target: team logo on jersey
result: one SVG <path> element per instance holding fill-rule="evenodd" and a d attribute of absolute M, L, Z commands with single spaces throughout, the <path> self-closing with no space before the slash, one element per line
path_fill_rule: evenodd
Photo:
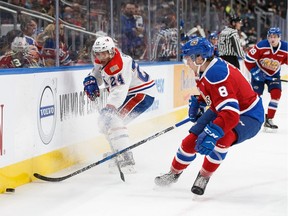
<path fill-rule="evenodd" d="M 39 136 L 44 144 L 49 144 L 53 138 L 56 124 L 56 94 L 55 96 L 56 88 L 56 80 L 54 79 L 46 79 L 40 89 L 39 102 L 38 100 L 37 119 Z"/>
<path fill-rule="evenodd" d="M 192 40 L 190 44 L 192 46 L 194 46 L 198 44 L 198 38 L 197 38 L 193 40 Z"/>
<path fill-rule="evenodd" d="M 213 103 L 212 102 L 209 95 L 207 95 L 207 97 L 206 95 L 204 99 L 207 105 L 208 106 L 209 106 Z"/>
<path fill-rule="evenodd" d="M 262 67 L 273 71 L 278 71 L 276 70 L 280 67 L 280 63 L 276 60 L 268 58 L 263 58 L 265 59 L 260 59 L 260 61 L 259 61 Z"/>
<path fill-rule="evenodd" d="M 209 106 L 213 103 L 212 102 L 209 95 L 205 96 L 203 92 L 198 88 L 197 88 L 200 94 L 205 101 L 205 104 L 206 102 L 207 106 Z M 203 82 L 202 85 L 204 85 Z"/>

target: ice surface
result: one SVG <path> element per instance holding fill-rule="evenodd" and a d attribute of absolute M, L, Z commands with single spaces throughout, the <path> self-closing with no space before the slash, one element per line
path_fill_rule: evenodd
<path fill-rule="evenodd" d="M 254 138 L 231 148 L 225 160 L 217 171 L 211 178 L 203 196 L 194 198 L 190 190 L 203 161 L 203 157 L 199 154 L 196 159 L 181 176 L 178 182 L 170 187 L 160 188 L 154 185 L 154 179 L 157 175 L 168 172 L 173 157 L 181 141 L 185 137 L 190 126 L 189 124 L 182 126 L 136 148 L 133 151 L 136 162 L 137 174 L 126 175 L 126 182 L 121 181 L 118 173 L 114 174 L 109 173 L 106 163 L 100 165 L 78 175 L 59 183 L 51 183 L 38 181 L 16 188 L 15 194 L 0 194 L 0 214 L 4 216 L 26 216 L 30 215 L 49 216 L 123 216 L 206 216 L 288 216 L 287 187 L 288 179 L 287 175 L 288 123 L 288 84 L 283 82 L 283 95 L 274 121 L 279 127 L 278 133 L 274 134 L 261 132 Z M 74 171 L 98 160 L 100 158 L 93 158 L 85 163 L 54 174 L 54 176 L 60 176 Z M 267 92 L 264 96 L 264 104 L 266 109 L 268 101 Z"/>

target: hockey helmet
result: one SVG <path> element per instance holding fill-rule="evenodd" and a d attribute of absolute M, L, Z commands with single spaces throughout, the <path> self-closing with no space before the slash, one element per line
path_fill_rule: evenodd
<path fill-rule="evenodd" d="M 281 37 L 282 32 L 281 31 L 279 27 L 272 27 L 268 30 L 267 35 L 268 36 L 272 35 L 270 34 L 278 35 L 278 37 Z"/>
<path fill-rule="evenodd" d="M 15 52 L 23 51 L 27 50 L 29 44 L 27 42 L 25 37 L 20 37 L 16 36 L 12 42 L 11 45 L 11 50 Z"/>
<path fill-rule="evenodd" d="M 101 36 L 97 38 L 93 45 L 92 50 L 95 53 L 93 54 L 97 53 L 107 51 L 110 53 L 108 54 L 113 54 L 114 52 L 115 44 L 112 38 L 107 36 Z"/>
<path fill-rule="evenodd" d="M 205 59 L 207 58 L 211 58 L 212 57 L 214 52 L 214 48 L 212 44 L 205 38 L 201 37 L 197 37 L 193 38 L 187 42 L 182 46 L 182 56 L 190 56 L 194 62 L 196 58 L 196 57 L 200 56 Z"/>
<path fill-rule="evenodd" d="M 233 22 L 235 23 L 240 22 L 242 22 L 242 19 L 239 17 L 235 15 L 232 15 L 230 18 L 230 23 L 232 26 Z"/>
<path fill-rule="evenodd" d="M 217 32 L 212 32 L 211 34 L 210 32 L 208 39 L 210 40 L 214 39 L 218 39 L 218 35 Z"/>

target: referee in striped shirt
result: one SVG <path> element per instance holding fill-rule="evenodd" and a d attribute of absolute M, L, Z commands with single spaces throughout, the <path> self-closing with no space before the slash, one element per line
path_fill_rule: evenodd
<path fill-rule="evenodd" d="M 232 64 L 238 68 L 240 69 L 238 58 L 239 57 L 243 59 L 245 58 L 245 54 L 242 47 L 240 43 L 240 38 L 238 32 L 242 25 L 242 19 L 236 16 L 232 16 L 231 18 L 230 16 L 230 27 L 226 27 L 220 32 L 219 37 L 218 44 L 219 56 L 226 61 Z"/>

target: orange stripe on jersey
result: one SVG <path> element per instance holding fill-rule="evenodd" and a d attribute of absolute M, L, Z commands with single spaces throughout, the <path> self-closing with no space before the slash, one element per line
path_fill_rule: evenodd
<path fill-rule="evenodd" d="M 122 119 L 123 119 L 128 116 L 129 113 L 134 110 L 134 109 L 137 105 L 143 101 L 146 95 L 141 93 L 139 94 L 137 94 L 133 97 L 129 99 L 121 109 L 119 112 L 120 115 Z"/>

